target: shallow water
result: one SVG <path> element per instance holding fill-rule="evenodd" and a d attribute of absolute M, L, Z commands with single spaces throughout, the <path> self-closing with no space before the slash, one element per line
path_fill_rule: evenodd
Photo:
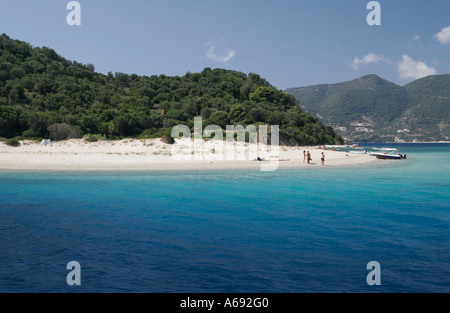
<path fill-rule="evenodd" d="M 408 160 L 385 161 L 381 166 L 334 169 L 329 168 L 289 170 L 270 172 L 255 171 L 142 173 L 0 173 L 0 292 L 450 292 L 450 144 L 435 145 L 401 145 L 401 152 L 407 152 Z M 81 263 L 82 286 L 70 287 L 66 284 L 67 265 L 71 260 Z M 377 260 L 381 265 L 381 286 L 368 286 L 366 264 Z"/>

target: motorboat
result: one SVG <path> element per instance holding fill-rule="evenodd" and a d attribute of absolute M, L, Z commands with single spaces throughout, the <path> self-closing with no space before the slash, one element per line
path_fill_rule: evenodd
<path fill-rule="evenodd" d="M 397 149 L 393 148 L 375 148 L 373 149 L 381 151 L 379 152 L 373 152 L 369 154 L 373 156 L 374 156 L 378 159 L 407 159 L 406 154 L 402 153 L 398 153 Z"/>
<path fill-rule="evenodd" d="M 406 154 L 384 154 L 378 153 L 380 154 L 375 154 L 375 157 L 378 159 L 407 159 Z"/>

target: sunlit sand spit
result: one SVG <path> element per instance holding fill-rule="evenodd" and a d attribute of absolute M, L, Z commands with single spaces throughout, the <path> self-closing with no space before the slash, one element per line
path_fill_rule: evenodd
<path fill-rule="evenodd" d="M 115 141 L 103 140 L 95 142 L 88 142 L 82 139 L 71 139 L 66 141 L 54 142 L 48 145 L 43 145 L 39 142 L 26 140 L 21 142 L 19 147 L 11 147 L 0 141 L 0 169 L 7 170 L 40 170 L 85 171 L 98 170 L 102 171 L 135 170 L 211 170 L 234 169 L 261 169 L 262 164 L 272 164 L 275 169 L 292 168 L 322 168 L 321 159 L 322 151 L 325 155 L 324 167 L 337 167 L 357 165 L 367 165 L 377 162 L 375 158 L 366 154 L 360 154 L 346 153 L 345 148 L 340 151 L 332 151 L 332 146 L 327 146 L 327 150 L 316 147 L 303 147 L 279 146 L 276 150 L 271 150 L 271 146 L 259 146 L 263 151 L 252 155 L 251 151 L 257 151 L 256 145 L 237 142 L 234 146 L 236 150 L 243 149 L 243 154 L 231 156 L 226 154 L 230 147 L 221 148 L 222 142 L 192 142 L 188 139 L 177 139 L 175 145 L 164 144 L 160 139 L 126 139 Z M 310 151 L 312 160 L 308 165 L 303 158 L 303 151 Z M 263 161 L 255 161 L 256 157 L 260 157 Z"/>

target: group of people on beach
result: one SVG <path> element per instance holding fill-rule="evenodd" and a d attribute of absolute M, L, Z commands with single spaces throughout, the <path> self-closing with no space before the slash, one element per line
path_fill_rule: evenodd
<path fill-rule="evenodd" d="M 312 164 L 310 163 L 312 160 L 311 155 L 309 151 L 307 151 L 303 150 L 303 163 Z M 325 158 L 324 152 L 322 152 L 321 155 L 321 165 L 324 166 Z"/>

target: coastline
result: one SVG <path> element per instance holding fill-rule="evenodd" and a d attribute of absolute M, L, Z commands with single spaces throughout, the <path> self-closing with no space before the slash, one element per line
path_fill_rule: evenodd
<path fill-rule="evenodd" d="M 348 153 L 341 151 L 324 150 L 309 146 L 301 147 L 279 146 L 279 151 L 276 158 L 271 154 L 270 146 L 264 147 L 268 152 L 260 156 L 265 160 L 261 162 L 246 157 L 240 160 L 226 158 L 225 151 L 215 150 L 211 155 L 211 143 L 202 142 L 200 149 L 204 156 L 194 160 L 194 153 L 184 153 L 185 160 L 176 160 L 173 153 L 176 149 L 180 149 L 191 143 L 183 139 L 176 140 L 176 145 L 165 144 L 158 139 L 126 139 L 115 141 L 109 141 L 87 142 L 82 139 L 72 139 L 54 143 L 43 145 L 36 141 L 23 140 L 19 147 L 11 147 L 0 141 L 0 171 L 58 171 L 67 172 L 98 171 L 102 172 L 115 171 L 180 171 L 243 170 L 261 170 L 262 166 L 271 165 L 276 169 L 337 168 L 359 166 L 370 166 L 378 163 L 376 159 L 368 155 Z M 311 164 L 303 163 L 303 150 L 310 151 L 312 159 Z M 256 147 L 248 144 L 240 144 L 242 149 L 250 149 Z M 325 166 L 321 166 L 321 152 L 325 153 Z"/>

